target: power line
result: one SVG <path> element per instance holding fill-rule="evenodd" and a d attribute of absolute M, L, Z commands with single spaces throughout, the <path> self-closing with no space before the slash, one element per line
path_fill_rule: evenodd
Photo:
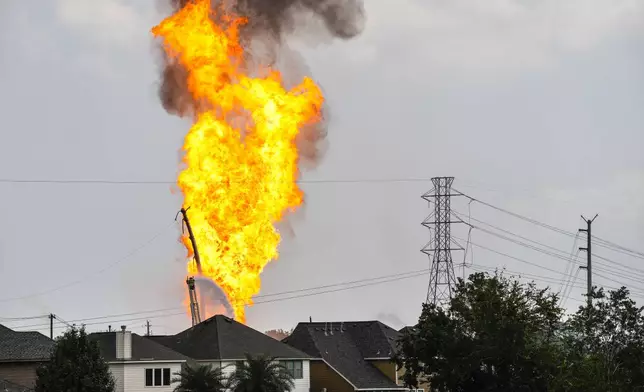
<path fill-rule="evenodd" d="M 318 290 L 320 289 L 355 284 L 347 287 L 342 287 L 328 290 L 318 291 L 301 295 L 271 299 L 254 302 L 254 305 L 276 302 L 313 296 L 349 290 L 393 282 L 427 275 L 430 269 L 423 269 L 421 270 L 409 271 L 401 273 L 339 283 L 331 285 L 327 285 L 262 295 L 257 297 L 263 297 L 276 296 L 300 292 Z M 143 311 L 79 319 L 74 320 L 70 320 L 70 323 L 77 323 L 87 321 L 92 321 L 140 314 L 145 313 L 151 313 L 171 311 L 184 308 L 167 308 L 148 311 Z M 180 313 L 176 313 L 156 315 L 152 315 L 115 321 L 107 320 L 98 322 L 82 323 L 88 325 L 104 324 L 109 322 L 130 321 L 144 320 L 149 318 L 166 317 L 174 316 L 180 314 L 186 314 L 186 311 Z M 29 328 L 43 326 L 47 324 L 19 325 L 15 328 Z"/>
<path fill-rule="evenodd" d="M 79 184 L 112 185 L 171 185 L 176 184 L 176 181 L 140 180 L 118 180 L 96 179 L 28 179 L 6 178 L 0 178 L 0 183 L 27 184 L 51 184 L 68 185 Z M 297 183 L 302 184 L 327 184 L 331 183 L 335 184 L 344 183 L 390 183 L 413 182 L 431 182 L 431 178 L 386 178 L 384 179 L 336 179 L 298 180 Z"/>
<path fill-rule="evenodd" d="M 551 250 L 557 253 L 551 252 L 499 234 L 489 230 L 464 222 L 463 217 L 458 212 L 453 211 L 456 218 L 462 222 L 485 233 L 489 234 L 535 251 L 560 259 L 571 262 L 572 254 L 576 248 L 576 244 L 579 237 L 579 232 L 575 237 L 575 243 L 573 246 L 573 251 L 567 256 L 564 256 L 568 253 L 565 251 L 519 235 L 513 232 L 509 231 L 472 217 L 467 218 L 487 226 L 540 246 Z M 637 273 L 642 275 L 642 279 L 644 279 L 644 269 L 633 267 L 601 256 L 597 256 L 593 252 L 593 256 L 613 264 L 621 266 L 629 271 L 626 273 Z M 564 275 L 568 275 L 568 265 L 564 274 Z M 614 265 L 608 265 L 610 267 L 615 269 Z M 606 264 L 596 263 L 602 265 Z"/>
<path fill-rule="evenodd" d="M 545 248 L 550 249 L 556 253 L 551 252 L 515 239 L 507 237 L 483 228 L 466 223 L 470 226 L 486 233 L 538 252 L 553 257 L 566 261 L 568 261 L 564 275 L 568 275 L 569 266 L 572 261 L 571 256 L 564 256 L 565 251 L 555 248 L 537 241 L 532 240 L 509 231 L 490 224 L 481 220 L 469 217 L 467 218 L 479 222 L 495 229 L 538 245 Z M 599 270 L 609 274 L 639 283 L 626 274 L 641 274 L 640 277 L 644 280 L 644 270 L 622 264 L 604 257 L 598 257 L 612 264 L 620 265 L 629 270 L 627 271 L 621 270 L 613 265 L 606 265 L 612 270 L 608 270 L 600 267 Z M 465 223 L 462 217 L 455 211 L 454 216 L 462 222 Z M 575 237 L 575 244 L 573 250 L 579 236 L 579 232 Z M 619 283 L 619 282 L 613 279 L 607 278 L 608 280 Z M 603 266 L 604 264 L 596 263 Z M 575 280 L 578 275 L 575 275 Z M 570 278 L 572 278 L 572 272 Z"/>
<path fill-rule="evenodd" d="M 454 191 L 474 202 L 475 202 L 527 222 L 569 237 L 575 237 L 577 233 L 568 231 L 523 215 L 519 214 L 473 197 L 454 189 Z M 609 249 L 638 258 L 644 259 L 644 252 L 634 250 L 596 236 L 592 237 L 598 241 L 596 245 L 604 248 Z"/>
<path fill-rule="evenodd" d="M 527 260 L 502 252 L 496 250 L 485 246 L 470 242 L 470 244 L 479 248 L 495 253 L 504 257 L 508 258 L 542 269 L 559 274 L 561 274 L 561 272 Z M 623 284 L 618 281 L 599 274 L 594 274 L 596 275 L 613 282 L 620 284 Z M 456 237 L 454 238 L 461 239 Z"/>
<path fill-rule="evenodd" d="M 53 288 L 32 294 L 15 297 L 0 299 L 0 302 L 6 302 L 31 298 L 48 294 L 65 289 L 70 287 L 87 281 L 87 278 L 96 275 L 100 274 L 128 259 L 152 243 L 166 231 L 175 224 L 173 220 L 169 225 L 164 228 L 149 239 L 125 255 L 99 270 L 86 275 L 82 278 Z"/>
<path fill-rule="evenodd" d="M 409 271 L 401 273 L 350 281 L 343 282 L 332 284 L 312 287 L 292 290 L 254 296 L 253 298 L 263 298 L 280 296 L 284 295 L 304 292 L 343 286 L 358 284 L 368 282 L 377 282 L 374 284 L 386 283 L 392 281 L 391 279 L 401 278 L 397 280 L 415 277 L 428 273 L 429 269 L 421 269 L 419 270 Z M 101 316 L 69 320 L 69 323 L 76 323 L 88 321 L 92 321 L 117 317 L 132 316 L 147 313 L 156 313 L 180 310 L 184 307 L 175 307 L 173 308 L 166 308 L 151 310 Z M 10 319 L 6 318 L 12 322 L 47 317 L 46 315 L 37 317 L 18 317 Z M 264 301 L 254 303 L 274 302 L 276 300 Z M 354 286 L 349 289 L 365 286 Z M 322 294 L 327 292 L 313 293 L 316 294 Z M 18 328 L 23 326 L 18 326 Z"/>
<path fill-rule="evenodd" d="M 45 318 L 49 317 L 49 315 L 40 315 L 38 316 L 16 317 L 0 317 L 0 321 L 7 322 L 13 322 L 18 321 L 29 320 Z"/>

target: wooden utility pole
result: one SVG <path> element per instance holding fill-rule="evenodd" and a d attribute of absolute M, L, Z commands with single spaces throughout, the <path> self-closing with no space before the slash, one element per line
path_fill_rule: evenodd
<path fill-rule="evenodd" d="M 587 235 L 587 243 L 586 247 L 579 247 L 580 250 L 586 251 L 587 255 L 587 265 L 579 268 L 586 269 L 587 273 L 587 299 L 589 309 L 592 304 L 592 250 L 591 252 L 592 240 L 591 227 L 593 222 L 597 218 L 598 214 L 596 214 L 594 218 L 590 219 L 586 219 L 582 214 L 582 218 L 585 222 L 588 228 L 584 229 L 579 229 L 579 232 L 585 232 Z"/>
<path fill-rule="evenodd" d="M 150 336 L 150 329 L 151 325 L 149 320 L 147 320 L 146 323 L 146 336 Z"/>
<path fill-rule="evenodd" d="M 53 313 L 50 313 L 48 317 L 49 317 L 50 321 L 50 339 L 53 339 L 53 324 L 55 316 Z"/>

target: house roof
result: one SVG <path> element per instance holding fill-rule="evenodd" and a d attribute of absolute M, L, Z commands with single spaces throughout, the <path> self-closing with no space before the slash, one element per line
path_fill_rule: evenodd
<path fill-rule="evenodd" d="M 189 358 L 165 346 L 133 333 L 132 336 L 132 351 L 131 358 L 127 361 L 148 361 L 152 360 L 157 361 L 187 361 Z M 89 339 L 97 342 L 102 355 L 106 361 L 110 362 L 119 361 L 116 357 L 116 334 L 120 332 L 104 332 L 100 333 L 93 333 L 88 335 Z"/>
<path fill-rule="evenodd" d="M 403 389 L 374 366 L 366 359 L 387 358 L 392 358 L 397 340 L 400 336 L 399 332 L 378 321 L 360 321 L 362 322 L 299 323 L 291 335 L 282 341 L 305 352 L 315 358 L 323 359 L 346 378 L 357 389 L 383 388 L 388 389 Z"/>
<path fill-rule="evenodd" d="M 148 338 L 173 349 L 196 360 L 243 360 L 247 353 L 254 355 L 263 355 L 285 359 L 303 359 L 310 358 L 307 354 L 234 320 L 222 315 L 216 315 L 190 328 L 172 336 L 152 336 Z"/>
<path fill-rule="evenodd" d="M 4 326 L 0 325 L 0 362 L 44 361 L 49 359 L 50 355 L 55 344 L 53 340 L 38 332 L 24 331 L 14 331 Z"/>
<path fill-rule="evenodd" d="M 409 332 L 413 332 L 415 330 L 415 326 L 405 326 L 399 330 L 399 332 L 401 335 L 406 333 Z"/>

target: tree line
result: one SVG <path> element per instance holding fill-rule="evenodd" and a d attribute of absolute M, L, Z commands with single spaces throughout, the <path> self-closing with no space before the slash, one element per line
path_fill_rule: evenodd
<path fill-rule="evenodd" d="M 452 299 L 443 307 L 424 303 L 417 325 L 406 330 L 400 340 L 395 360 L 404 371 L 404 384 L 415 389 L 422 384 L 437 392 L 511 391 L 596 392 L 625 392 L 644 391 L 644 325 L 643 308 L 637 306 L 626 287 L 606 292 L 602 289 L 594 289 L 588 301 L 572 314 L 567 314 L 559 304 L 559 296 L 548 288 L 539 288 L 533 283 L 523 283 L 497 272 L 493 274 L 481 273 L 471 274 L 467 280 L 459 279 Z"/>

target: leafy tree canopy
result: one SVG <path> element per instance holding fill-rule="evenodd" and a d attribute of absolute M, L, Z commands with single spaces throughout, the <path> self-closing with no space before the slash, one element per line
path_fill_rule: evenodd
<path fill-rule="evenodd" d="M 36 392 L 50 392 L 54 391 L 65 392 L 113 392 L 115 385 L 107 364 L 100 353 L 97 343 L 89 340 L 84 328 L 79 329 L 72 327 L 56 340 L 56 344 L 51 356 L 50 361 L 37 370 Z"/>
<path fill-rule="evenodd" d="M 398 365 L 405 369 L 404 380 L 410 388 L 428 380 L 433 391 L 521 391 L 614 392 L 644 390 L 644 318 L 641 310 L 629 296 L 629 292 L 624 288 L 606 293 L 602 289 L 594 291 L 592 305 L 580 307 L 577 312 L 567 317 L 558 305 L 558 296 L 546 289 L 538 289 L 533 283 L 524 284 L 497 273 L 493 275 L 477 273 L 470 276 L 467 281 L 459 280 L 452 299 L 445 308 L 425 304 L 417 325 L 402 336 L 395 359 Z"/>

